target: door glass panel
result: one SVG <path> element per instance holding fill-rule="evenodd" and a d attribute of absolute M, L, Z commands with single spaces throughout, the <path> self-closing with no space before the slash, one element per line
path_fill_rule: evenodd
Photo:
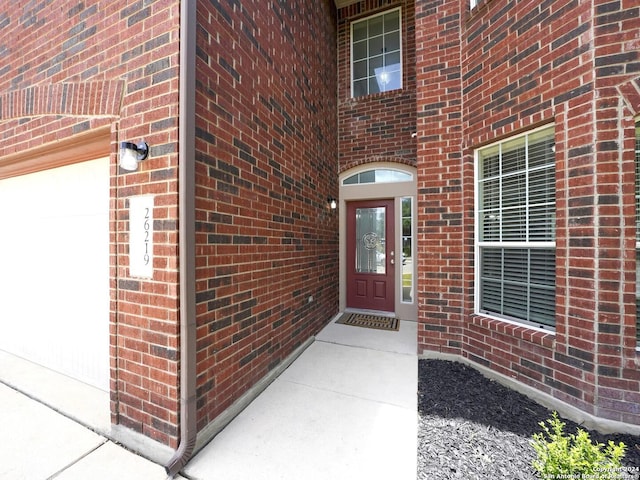
<path fill-rule="evenodd" d="M 356 263 L 355 267 L 356 273 L 370 273 L 386 274 L 385 235 L 386 213 L 384 207 L 376 207 L 374 208 L 356 208 L 356 226 L 355 230 L 356 238 Z"/>
<path fill-rule="evenodd" d="M 402 301 L 408 303 L 413 303 L 414 282 L 413 275 L 413 260 L 412 237 L 412 197 L 406 197 L 402 199 Z"/>

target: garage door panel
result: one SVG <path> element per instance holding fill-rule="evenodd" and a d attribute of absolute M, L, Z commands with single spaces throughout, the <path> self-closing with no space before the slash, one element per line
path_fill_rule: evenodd
<path fill-rule="evenodd" d="M 5 220 L 6 234 L 0 238 L 0 290 L 5 298 L 0 304 L 0 348 L 107 390 L 109 381 L 108 357 L 109 273 L 109 159 L 100 159 L 0 181 L 0 212 Z"/>

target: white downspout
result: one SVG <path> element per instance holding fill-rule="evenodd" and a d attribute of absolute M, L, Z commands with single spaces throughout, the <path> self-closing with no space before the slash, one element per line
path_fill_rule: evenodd
<path fill-rule="evenodd" d="M 192 0 L 182 0 L 180 6 L 179 124 L 178 176 L 179 214 L 179 285 L 180 357 L 179 375 L 180 381 L 180 442 L 178 448 L 165 468 L 171 479 L 187 464 L 194 450 L 197 432 L 196 419 L 196 337 L 195 266 L 195 92 L 196 10 L 197 2 Z"/>

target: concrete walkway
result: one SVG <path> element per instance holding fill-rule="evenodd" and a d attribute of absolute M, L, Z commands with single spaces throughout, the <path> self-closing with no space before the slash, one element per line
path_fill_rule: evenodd
<path fill-rule="evenodd" d="M 186 476 L 195 480 L 216 479 L 348 480 L 373 479 L 415 480 L 417 473 L 417 384 L 416 323 L 401 322 L 400 332 L 387 332 L 331 323 L 319 334 L 313 344 L 245 410 L 188 463 L 184 471 Z"/>
<path fill-rule="evenodd" d="M 105 480 L 114 478 L 132 480 L 148 479 L 153 480 L 166 478 L 163 467 L 128 451 L 78 423 L 58 413 L 49 407 L 1 383 L 0 386 L 0 479 L 15 480 L 41 480 L 48 479 L 67 480 L 78 479 Z"/>
<path fill-rule="evenodd" d="M 400 332 L 386 332 L 330 323 L 297 360 L 188 463 L 179 479 L 205 480 L 212 479 L 302 479 L 377 479 L 412 480 L 416 478 L 417 460 L 417 384 L 416 323 L 401 322 Z M 97 421 L 100 425 L 90 429 L 32 398 L 47 394 L 32 378 L 38 373 L 30 367 L 21 367 L 22 381 L 29 396 L 0 383 L 0 479 L 132 479 L 158 480 L 167 478 L 161 463 L 147 460 L 117 445 L 100 432 L 104 422 L 104 415 Z M 47 385 L 55 401 L 63 405 L 59 410 L 70 409 L 82 398 L 71 399 L 60 393 L 62 379 Z M 16 382 L 15 366 L 7 369 L 9 358 L 0 358 L 0 379 L 13 375 Z M 166 459 L 167 452 L 163 451 L 158 456 Z M 81 395 L 80 391 L 69 390 L 75 395 Z"/>

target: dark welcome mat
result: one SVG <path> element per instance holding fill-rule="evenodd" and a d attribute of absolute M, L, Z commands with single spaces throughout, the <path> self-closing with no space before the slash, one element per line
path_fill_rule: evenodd
<path fill-rule="evenodd" d="M 399 329 L 399 319 L 395 318 L 365 314 L 353 313 L 345 313 L 335 322 L 341 324 L 377 329 L 396 331 Z"/>

